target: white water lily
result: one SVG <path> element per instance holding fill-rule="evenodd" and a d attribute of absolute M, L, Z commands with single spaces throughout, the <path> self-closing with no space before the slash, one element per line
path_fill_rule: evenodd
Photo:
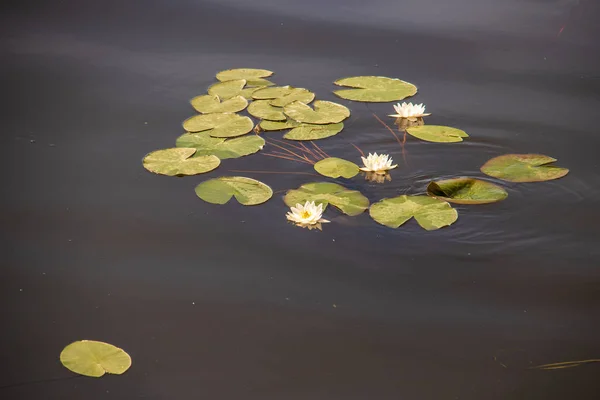
<path fill-rule="evenodd" d="M 323 210 L 323 204 L 319 203 L 317 207 L 314 201 L 307 201 L 304 205 L 300 204 L 290 207 L 291 211 L 286 214 L 287 219 L 295 223 L 300 226 L 310 228 L 313 226 L 319 227 L 321 223 L 331 222 L 322 218 Z"/>
<path fill-rule="evenodd" d="M 373 154 L 369 153 L 368 157 L 361 157 L 365 167 L 361 167 L 360 170 L 367 172 L 373 172 L 377 174 L 385 174 L 389 170 L 397 167 L 397 165 L 392 165 L 393 161 L 389 155 L 383 154 L 378 155 L 377 152 Z"/>
<path fill-rule="evenodd" d="M 388 116 L 399 118 L 419 118 L 430 115 L 430 113 L 425 113 L 425 106 L 423 103 L 419 104 L 415 104 L 403 102 L 402 104 L 399 103 L 393 106 L 397 114 L 393 114 Z"/>

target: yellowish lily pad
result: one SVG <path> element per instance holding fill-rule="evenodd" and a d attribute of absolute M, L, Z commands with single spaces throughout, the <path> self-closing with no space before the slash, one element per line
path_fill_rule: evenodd
<path fill-rule="evenodd" d="M 383 225 L 393 228 L 397 228 L 405 223 L 409 220 L 414 217 L 420 226 L 428 231 L 438 229 L 450 225 L 456 221 L 458 217 L 458 213 L 448 202 L 440 200 L 425 195 L 411 196 L 403 195 L 397 197 L 384 199 L 374 204 L 370 207 L 370 216 L 377 222 Z"/>
<path fill-rule="evenodd" d="M 264 69 L 242 68 L 232 69 L 221 71 L 217 73 L 216 78 L 220 81 L 227 81 L 244 79 L 245 80 L 258 80 L 259 78 L 263 78 L 271 76 L 274 72 Z"/>
<path fill-rule="evenodd" d="M 217 137 L 233 137 L 240 136 L 252 131 L 254 125 L 252 121 L 249 117 L 239 115 L 231 113 L 214 113 L 210 114 L 197 115 L 189 118 L 183 122 L 183 128 L 189 132 L 196 132 L 209 131 L 210 136 Z"/>
<path fill-rule="evenodd" d="M 267 201 L 272 197 L 273 193 L 272 189 L 267 185 L 260 181 L 245 177 L 235 176 L 231 177 L 220 177 L 203 182 L 196 187 L 195 191 L 198 197 L 207 202 L 214 204 L 226 204 L 233 196 L 241 204 L 246 206 L 262 204 Z"/>
<path fill-rule="evenodd" d="M 487 175 L 510 182 L 538 182 L 551 180 L 560 178 L 568 174 L 569 170 L 565 168 L 558 167 L 551 164 L 558 160 L 548 156 L 537 154 L 508 154 L 493 158 L 488 161 L 481 167 L 481 171 Z"/>
<path fill-rule="evenodd" d="M 170 176 L 175 176 L 194 175 L 208 172 L 213 170 L 220 165 L 220 159 L 213 155 L 192 157 L 196 152 L 196 148 L 171 148 L 169 149 L 159 150 L 149 153 L 143 160 L 143 167 L 154 173 Z"/>
<path fill-rule="evenodd" d="M 248 101 L 242 96 L 236 96 L 223 101 L 216 95 L 204 95 L 193 98 L 190 102 L 195 110 L 201 113 L 235 113 L 244 110 L 248 105 Z"/>
<path fill-rule="evenodd" d="M 301 124 L 294 128 L 284 135 L 285 139 L 302 141 L 303 140 L 317 140 L 322 139 L 336 135 L 343 130 L 344 124 L 342 123 L 337 123 L 335 124 L 318 125 L 310 124 Z"/>
<path fill-rule="evenodd" d="M 268 100 L 254 100 L 248 108 L 248 113 L 257 118 L 266 120 L 277 121 L 285 121 L 286 117 L 283 112 L 283 108 L 279 107 L 275 107 L 270 104 Z"/>
<path fill-rule="evenodd" d="M 290 119 L 285 120 L 287 121 L 273 121 L 265 120 L 261 121 L 259 125 L 262 130 L 267 131 L 275 131 L 289 129 L 294 128 L 300 125 L 299 123 Z"/>
<path fill-rule="evenodd" d="M 63 366 L 75 373 L 86 376 L 93 377 L 100 377 L 107 373 L 120 375 L 127 371 L 132 364 L 131 357 L 123 350 L 110 344 L 96 341 L 83 340 L 74 342 L 65 347 L 60 355 L 60 360 Z"/>
<path fill-rule="evenodd" d="M 325 208 L 329 204 L 336 207 L 349 216 L 355 216 L 364 212 L 369 206 L 369 200 L 358 191 L 348 189 L 343 186 L 334 183 L 324 182 L 317 182 L 315 183 L 308 183 L 301 186 L 297 189 L 289 190 L 284 197 L 285 204 L 291 207 L 297 204 L 303 204 L 307 201 L 314 201 L 316 204 L 323 203 Z"/>
<path fill-rule="evenodd" d="M 340 104 L 327 101 L 318 100 L 314 102 L 314 110 L 309 106 L 301 102 L 297 101 L 287 105 L 284 108 L 284 113 L 292 119 L 299 122 L 311 124 L 334 124 L 342 121 L 350 116 L 350 110 L 346 107 Z"/>
<path fill-rule="evenodd" d="M 333 178 L 337 178 L 341 177 L 349 179 L 355 176 L 359 173 L 359 167 L 355 163 L 339 158 L 334 157 L 330 157 L 321 160 L 314 164 L 314 169 L 320 174 L 329 177 Z"/>
<path fill-rule="evenodd" d="M 222 160 L 224 159 L 237 158 L 255 153 L 262 149 L 265 144 L 265 140 L 259 136 L 255 135 L 249 135 L 228 139 L 211 137 L 208 132 L 200 132 L 196 133 L 187 133 L 180 136 L 176 142 L 176 147 L 195 148 L 198 150 L 193 157 L 213 155 Z"/>
<path fill-rule="evenodd" d="M 337 80 L 333 83 L 339 86 L 350 87 L 354 89 L 348 89 L 333 91 L 337 96 L 349 100 L 367 102 L 384 102 L 397 101 L 416 94 L 417 90 L 416 86 L 407 82 L 398 79 L 378 76 L 356 76 Z"/>
<path fill-rule="evenodd" d="M 495 184 L 485 181 L 477 179 L 463 177 L 436 181 L 432 181 L 427 187 L 427 191 L 430 196 L 452 203 L 461 204 L 483 204 L 492 203 L 504 200 L 508 195 L 505 189 Z"/>
<path fill-rule="evenodd" d="M 303 88 L 294 88 L 289 94 L 270 100 L 270 105 L 278 107 L 283 107 L 296 101 L 307 104 L 313 101 L 315 97 L 315 94 Z"/>
<path fill-rule="evenodd" d="M 285 86 L 278 86 L 263 88 L 255 91 L 252 95 L 253 98 L 257 100 L 275 99 L 284 97 L 289 95 L 295 92 L 297 88 L 287 85 Z"/>
<path fill-rule="evenodd" d="M 409 134 L 419 139 L 431 142 L 446 143 L 459 142 L 463 141 L 463 138 L 468 137 L 467 133 L 459 129 L 445 126 L 425 125 L 416 126 L 408 127 L 406 130 Z"/>

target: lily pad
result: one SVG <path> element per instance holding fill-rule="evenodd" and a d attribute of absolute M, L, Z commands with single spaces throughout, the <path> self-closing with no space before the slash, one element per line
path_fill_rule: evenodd
<path fill-rule="evenodd" d="M 252 131 L 254 125 L 252 121 L 249 117 L 239 115 L 231 113 L 213 113 L 209 114 L 197 115 L 189 118 L 183 122 L 183 127 L 186 131 L 193 132 L 200 132 L 209 130 L 210 136 L 217 137 L 233 137 L 240 136 Z"/>
<path fill-rule="evenodd" d="M 549 156 L 537 154 L 508 154 L 493 158 L 488 161 L 481 167 L 481 171 L 487 175 L 510 182 L 538 182 L 551 180 L 560 178 L 568 174 L 569 170 L 565 168 L 549 165 L 557 160 Z"/>
<path fill-rule="evenodd" d="M 233 176 L 235 177 L 221 177 L 205 181 L 199 184 L 195 189 L 196 195 L 206 202 L 217 204 L 226 204 L 233 196 L 241 204 L 246 206 L 262 204 L 271 198 L 273 194 L 272 189 L 268 186 L 260 181 L 245 177 Z"/>
<path fill-rule="evenodd" d="M 216 78 L 220 81 L 227 81 L 244 79 L 245 80 L 255 80 L 259 78 L 263 78 L 271 76 L 274 72 L 267 70 L 263 69 L 243 68 L 237 69 L 232 69 L 221 71 L 217 73 Z"/>
<path fill-rule="evenodd" d="M 60 361 L 66 368 L 78 374 L 93 377 L 100 377 L 107 373 L 120 375 L 127 371 L 132 364 L 131 357 L 123 350 L 110 344 L 96 341 L 83 340 L 71 343 L 63 349 L 60 355 Z"/>
<path fill-rule="evenodd" d="M 289 95 L 295 92 L 297 88 L 292 87 L 288 85 L 284 86 L 279 86 L 263 88 L 255 91 L 252 95 L 253 98 L 258 100 L 273 99 L 281 98 Z"/>
<path fill-rule="evenodd" d="M 262 89 L 261 88 L 275 85 L 274 83 L 266 79 L 258 78 L 254 79 L 247 79 L 247 86 L 252 87 L 254 87 L 258 89 Z"/>
<path fill-rule="evenodd" d="M 303 88 L 294 88 L 293 91 L 288 94 L 281 97 L 276 98 L 270 101 L 270 105 L 278 107 L 283 107 L 296 101 L 307 104 L 313 101 L 315 97 L 315 94 Z"/>
<path fill-rule="evenodd" d="M 427 125 L 421 125 L 419 126 L 415 126 L 409 127 L 405 130 L 411 135 L 424 141 L 443 143 L 459 142 L 463 141 L 463 138 L 468 137 L 467 133 L 459 129 L 445 126 Z"/>
<path fill-rule="evenodd" d="M 337 178 L 341 177 L 349 179 L 355 176 L 359 173 L 359 167 L 355 163 L 342 159 L 333 157 L 329 157 L 319 161 L 314 165 L 314 169 L 320 174 L 329 177 L 333 178 Z"/>
<path fill-rule="evenodd" d="M 334 91 L 334 94 L 342 98 L 355 101 L 370 102 L 387 102 L 401 100 L 417 93 L 417 89 L 415 85 L 406 82 L 399 79 L 376 76 L 356 76 L 340 79 L 334 82 L 335 85 L 355 88 Z"/>
<path fill-rule="evenodd" d="M 294 128 L 284 135 L 284 139 L 295 140 L 314 140 L 323 139 L 337 134 L 343 130 L 344 124 L 342 123 L 338 123 L 334 124 L 321 125 L 305 124 L 301 124 Z"/>
<path fill-rule="evenodd" d="M 343 105 L 327 101 L 318 100 L 314 102 L 314 110 L 309 106 L 298 101 L 291 103 L 284 107 L 284 113 L 291 118 L 299 122 L 314 124 L 324 124 L 339 123 L 350 116 L 350 110 Z"/>
<path fill-rule="evenodd" d="M 248 113 L 257 118 L 262 119 L 276 121 L 285 121 L 286 117 L 283 112 L 283 108 L 279 107 L 275 107 L 270 104 L 268 100 L 257 100 L 252 102 L 248 108 Z"/>
<path fill-rule="evenodd" d="M 384 199 L 374 204 L 370 208 L 370 216 L 377 222 L 383 225 L 393 228 L 397 228 L 405 223 L 409 220 L 414 217 L 420 226 L 428 231 L 437 229 L 450 225 L 456 221 L 458 217 L 458 213 L 448 202 L 440 200 L 424 195 L 412 196 L 402 195 L 397 197 Z"/>
<path fill-rule="evenodd" d="M 316 203 L 323 203 L 325 207 L 330 204 L 336 207 L 349 216 L 355 216 L 364 212 L 369 206 L 369 200 L 358 191 L 348 189 L 343 186 L 334 183 L 322 182 L 303 184 L 299 189 L 288 190 L 284 198 L 285 204 L 291 207 L 297 204 L 303 204 L 307 201 L 313 201 Z"/>
<path fill-rule="evenodd" d="M 259 125 L 262 130 L 267 131 L 274 131 L 283 130 L 287 129 L 294 128 L 300 125 L 299 123 L 290 119 L 285 120 L 287 121 L 273 121 L 265 120 L 261 121 Z"/>
<path fill-rule="evenodd" d="M 220 99 L 229 99 L 240 95 L 243 89 L 246 84 L 246 80 L 242 79 L 228 81 L 216 83 L 212 85 L 208 88 L 208 94 L 213 95 L 219 96 Z"/>
<path fill-rule="evenodd" d="M 484 204 L 497 202 L 505 199 L 509 195 L 503 188 L 495 184 L 482 180 L 471 178 L 454 178 L 445 180 L 433 181 L 427 186 L 427 191 L 430 196 L 453 203 L 460 204 Z"/>
<path fill-rule="evenodd" d="M 196 148 L 171 148 L 169 149 L 159 150 L 149 153 L 143 160 L 143 167 L 154 173 L 170 176 L 194 175 L 208 172 L 218 167 L 220 163 L 220 159 L 213 155 L 192 157 L 196 152 Z"/>
<path fill-rule="evenodd" d="M 209 155 L 213 155 L 222 160 L 224 159 L 237 158 L 255 153 L 262 149 L 265 144 L 265 140 L 259 136 L 255 135 L 250 135 L 229 139 L 211 137 L 208 132 L 200 132 L 198 133 L 187 133 L 180 136 L 175 143 L 177 147 L 194 148 L 198 149 L 194 156 L 195 157 Z"/>
<path fill-rule="evenodd" d="M 197 112 L 208 114 L 206 113 L 235 113 L 244 110 L 248 105 L 248 101 L 242 96 L 236 96 L 223 101 L 216 95 L 204 95 L 193 98 L 190 102 Z"/>

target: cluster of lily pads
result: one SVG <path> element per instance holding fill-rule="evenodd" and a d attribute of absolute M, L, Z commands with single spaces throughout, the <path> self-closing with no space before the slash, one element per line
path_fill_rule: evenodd
<path fill-rule="evenodd" d="M 313 165 L 314 170 L 325 177 L 350 179 L 363 172 L 369 181 L 384 183 L 389 180 L 394 161 L 386 154 L 362 154 L 363 167 L 351 161 L 330 156 L 313 142 L 340 134 L 344 127 L 343 121 L 350 116 L 350 110 L 342 104 L 314 99 L 316 95 L 307 89 L 288 86 L 276 86 L 268 78 L 274 73 L 268 70 L 243 68 L 221 71 L 216 76 L 218 82 L 208 88 L 208 93 L 191 99 L 191 104 L 198 113 L 182 122 L 185 133 L 176 140 L 175 147 L 151 152 L 143 160 L 144 167 L 154 173 L 172 176 L 195 175 L 214 170 L 226 159 L 246 156 L 259 152 L 266 144 L 275 150 L 266 155 Z M 458 212 L 449 204 L 482 204 L 500 201 L 507 197 L 507 190 L 496 184 L 469 176 L 450 179 L 433 181 L 428 185 L 426 194 L 406 195 L 383 199 L 371 205 L 368 199 L 358 191 L 349 189 L 337 182 L 310 182 L 287 192 L 283 200 L 291 209 L 286 218 L 298 226 L 321 229 L 322 213 L 330 204 L 348 216 L 356 216 L 369 209 L 369 214 L 376 222 L 395 229 L 412 218 L 427 231 L 450 225 L 458 219 Z M 502 180 L 514 182 L 535 182 L 559 178 L 567 174 L 569 170 L 551 165 L 556 159 L 538 154 L 508 154 L 491 159 L 480 168 L 483 173 Z M 268 201 L 274 193 L 266 183 L 244 176 L 221 176 L 201 183 L 194 188 L 198 197 L 212 204 L 226 204 L 233 196 L 241 205 L 257 205 Z M 399 79 L 376 76 L 357 76 L 337 80 L 333 83 L 344 88 L 333 92 L 342 99 L 364 102 L 394 102 L 402 100 L 417 93 L 417 86 Z M 423 104 L 401 103 L 394 105 L 395 114 L 390 114 L 399 130 L 421 140 L 442 143 L 462 142 L 469 134 L 457 128 L 424 124 L 425 108 Z M 282 140 L 264 139 L 264 132 L 286 130 Z M 240 114 L 243 110 L 256 119 L 256 124 L 249 116 Z"/>

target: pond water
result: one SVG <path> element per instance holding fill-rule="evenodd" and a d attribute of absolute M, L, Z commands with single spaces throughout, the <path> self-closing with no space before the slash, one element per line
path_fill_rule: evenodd
<path fill-rule="evenodd" d="M 3 154 L 2 238 L 3 264 L 0 273 L 2 312 L 0 398 L 5 399 L 354 399 L 597 399 L 599 363 L 553 371 L 529 369 L 538 364 L 599 358 L 600 258 L 598 227 L 600 223 L 600 137 L 595 119 L 600 105 L 600 6 L 593 0 L 515 1 L 468 0 L 286 1 L 81 1 L 67 0 L 56 3 L 9 2 L 1 13 L 2 150 Z M 285 222 L 284 191 L 319 178 L 296 174 L 243 173 L 269 184 L 277 194 L 261 207 L 215 206 L 199 200 L 192 189 L 203 180 L 236 170 L 311 172 L 310 166 L 257 155 L 226 161 L 210 174 L 181 178 L 160 177 L 142 169 L 141 158 L 152 150 L 174 146 L 183 120 L 194 113 L 187 100 L 206 91 L 218 71 L 241 66 L 274 70 L 273 82 L 312 89 L 320 100 L 340 101 L 353 111 L 342 134 L 318 143 L 328 154 L 359 162 L 357 149 L 389 153 L 399 165 L 386 185 L 370 184 L 357 177 L 344 183 L 374 201 L 399 194 L 422 194 L 431 178 L 480 175 L 479 168 L 488 158 L 507 153 L 540 153 L 552 156 L 571 173 L 562 179 L 545 183 L 503 184 L 510 194 L 505 201 L 492 205 L 458 206 L 459 218 L 453 226 L 428 233 L 412 221 L 396 231 L 374 223 L 367 214 L 351 218 L 329 208 L 323 232 L 299 229 Z M 392 113 L 391 103 L 366 105 L 337 99 L 332 81 L 353 74 L 399 77 L 420 87 L 414 100 L 427 104 L 427 123 L 463 128 L 471 137 L 459 144 L 427 143 L 408 136 L 404 149 L 373 116 Z M 134 358 L 127 374 L 96 379 L 72 376 L 57 360 L 63 346 L 80 339 L 102 340 L 123 348 Z"/>

